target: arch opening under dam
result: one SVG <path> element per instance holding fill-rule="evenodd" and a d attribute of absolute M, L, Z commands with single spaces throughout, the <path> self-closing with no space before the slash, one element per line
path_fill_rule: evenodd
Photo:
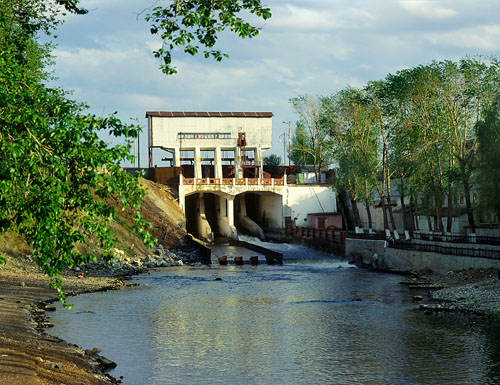
<path fill-rule="evenodd" d="M 264 239 L 264 228 L 281 228 L 283 219 L 282 210 L 283 204 L 281 195 L 276 193 L 263 191 L 265 192 L 244 192 L 237 195 L 231 195 L 220 192 L 198 192 L 185 196 L 184 209 L 186 217 L 186 227 L 187 231 L 198 237 L 212 241 L 216 235 L 233 239 L 238 239 L 238 233 L 251 235 Z"/>

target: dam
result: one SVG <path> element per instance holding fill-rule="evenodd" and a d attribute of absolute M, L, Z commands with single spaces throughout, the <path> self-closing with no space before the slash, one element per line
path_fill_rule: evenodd
<path fill-rule="evenodd" d="M 206 112 L 184 111 L 147 111 L 146 116 L 148 123 L 148 167 L 157 176 L 163 173 L 168 176 L 169 183 L 178 186 L 179 203 L 186 217 L 186 230 L 192 234 L 212 242 L 216 234 L 234 240 L 238 240 L 238 231 L 263 239 L 265 229 L 282 230 L 293 221 L 307 221 L 307 213 L 324 211 L 336 212 L 335 193 L 327 186 L 298 186 L 287 183 L 287 175 L 274 177 L 264 171 L 262 153 L 272 148 L 272 112 Z M 158 168 L 159 158 L 162 164 Z"/>

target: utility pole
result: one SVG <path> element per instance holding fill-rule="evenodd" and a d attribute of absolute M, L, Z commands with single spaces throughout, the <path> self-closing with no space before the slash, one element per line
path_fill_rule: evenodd
<path fill-rule="evenodd" d="M 282 142 L 283 140 L 283 166 L 287 165 L 286 164 L 286 135 L 288 135 L 284 132 L 279 136 L 280 140 L 282 136 L 283 137 Z"/>
<path fill-rule="evenodd" d="M 292 122 L 288 121 L 289 122 L 283 121 L 284 124 L 288 124 L 288 164 L 289 168 L 291 164 L 291 123 Z"/>

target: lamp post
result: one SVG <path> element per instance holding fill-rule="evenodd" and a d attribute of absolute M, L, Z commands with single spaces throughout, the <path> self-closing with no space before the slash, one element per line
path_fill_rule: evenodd
<path fill-rule="evenodd" d="M 287 135 L 284 131 L 279 137 L 281 142 L 281 138 L 283 137 L 283 141 L 282 139 L 283 145 L 283 166 L 285 166 L 286 162 L 286 137 Z"/>
<path fill-rule="evenodd" d="M 288 121 L 289 122 L 283 121 L 284 124 L 288 124 L 288 165 L 290 168 L 291 160 L 291 127 L 291 123 L 292 122 Z"/>

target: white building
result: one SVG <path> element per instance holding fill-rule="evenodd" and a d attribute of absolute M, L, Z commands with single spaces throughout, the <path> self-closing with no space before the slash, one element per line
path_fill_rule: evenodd
<path fill-rule="evenodd" d="M 335 196 L 328 186 L 319 186 L 315 189 L 306 190 L 297 186 L 287 186 L 286 177 L 278 179 L 263 178 L 262 152 L 271 149 L 272 141 L 272 112 L 193 112 L 147 111 L 148 125 L 149 167 L 155 166 L 154 149 L 161 149 L 167 157 L 161 160 L 169 162 L 170 166 L 182 168 L 182 172 L 179 179 L 179 202 L 186 216 L 186 226 L 188 231 L 203 238 L 212 239 L 215 232 L 226 237 L 237 238 L 237 228 L 241 231 L 264 238 L 263 228 L 284 228 L 286 217 L 296 216 L 299 221 L 307 217 L 308 212 L 336 212 Z M 309 192 L 309 196 L 304 196 L 304 192 Z"/>
<path fill-rule="evenodd" d="M 151 111 L 146 113 L 148 121 L 149 167 L 153 167 L 153 148 L 160 148 L 171 154 L 173 166 L 179 166 L 183 167 L 184 176 L 199 178 L 257 177 L 262 178 L 263 174 L 262 161 L 262 152 L 271 148 L 272 144 L 272 112 L 191 112 Z"/>

